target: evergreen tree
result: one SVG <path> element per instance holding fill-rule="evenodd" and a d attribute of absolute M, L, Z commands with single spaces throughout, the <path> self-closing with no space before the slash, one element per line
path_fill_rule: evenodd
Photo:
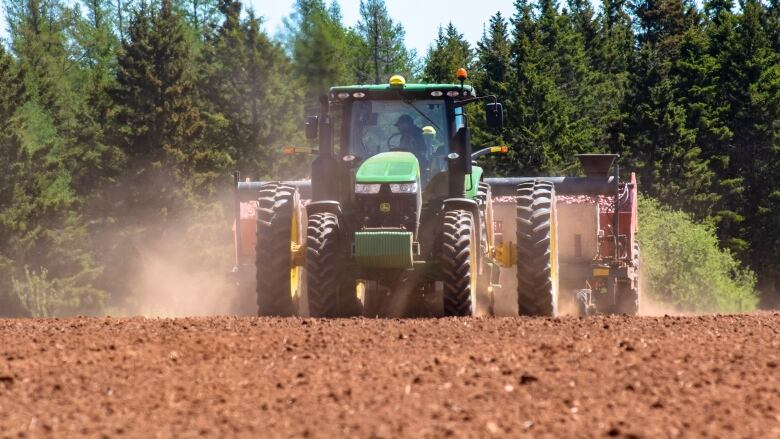
<path fill-rule="evenodd" d="M 348 43 L 355 41 L 342 24 L 338 8 L 327 8 L 323 0 L 296 0 L 295 11 L 287 22 L 288 44 L 294 63 L 295 72 L 305 86 L 305 98 L 306 108 L 312 111 L 318 108 L 319 97 L 333 85 L 353 82 L 353 71 L 350 67 L 356 49 Z"/>
<path fill-rule="evenodd" d="M 769 0 L 769 5 L 767 11 L 767 16 L 765 22 L 765 26 L 766 32 L 769 37 L 771 45 L 776 53 L 780 53 L 780 0 Z"/>
<path fill-rule="evenodd" d="M 357 48 L 357 68 L 355 72 L 358 82 L 379 84 L 386 83 L 390 76 L 397 74 L 402 74 L 410 80 L 414 72 L 413 61 L 415 54 L 407 50 L 404 43 L 405 33 L 402 25 L 393 21 L 387 11 L 384 0 L 360 0 L 360 19 L 355 30 L 363 43 Z"/>
<path fill-rule="evenodd" d="M 174 12 L 170 0 L 164 0 L 157 12 L 142 3 L 130 24 L 128 40 L 124 42 L 118 59 L 116 85 L 111 90 L 115 111 L 113 116 L 114 128 L 114 140 L 126 157 L 124 186 L 127 191 L 122 208 L 143 218 L 146 214 L 165 220 L 169 213 L 180 211 L 183 202 L 180 190 L 164 190 L 150 195 L 147 186 L 169 187 L 187 183 L 187 177 L 197 177 L 198 161 L 203 159 L 198 147 L 203 125 L 198 108 L 193 104 L 193 87 L 190 52 L 185 44 L 184 26 L 180 17 Z M 204 181 L 198 181 L 192 189 L 208 191 Z"/>
<path fill-rule="evenodd" d="M 0 193 L 0 316 L 6 317 L 23 314 L 25 311 L 14 291 L 12 282 L 16 267 L 15 259 L 17 250 L 13 244 L 19 234 L 22 226 L 17 216 L 19 207 L 14 190 L 19 179 L 24 177 L 26 159 L 18 134 L 16 111 L 24 103 L 24 77 L 18 69 L 14 60 L 0 43 L 0 187 L 5 188 Z"/>
<path fill-rule="evenodd" d="M 133 4 L 133 0 L 108 0 L 110 5 L 109 9 L 111 14 L 110 17 L 114 32 L 118 37 L 119 41 L 125 41 L 127 35 L 127 31 L 132 13 Z"/>
<path fill-rule="evenodd" d="M 723 83 L 720 92 L 726 100 L 727 109 L 723 116 L 733 134 L 730 144 L 730 157 L 727 170 L 727 176 L 741 176 L 744 180 L 744 188 L 737 197 L 730 197 L 731 207 L 742 221 L 734 222 L 728 229 L 726 236 L 732 236 L 731 243 L 742 246 L 737 247 L 757 272 L 759 289 L 764 293 L 763 298 L 766 304 L 775 305 L 780 302 L 778 295 L 778 280 L 780 276 L 780 267 L 777 263 L 780 246 L 780 235 L 778 227 L 778 213 L 780 209 L 780 194 L 777 190 L 780 180 L 779 154 L 780 134 L 780 58 L 773 48 L 770 40 L 762 25 L 764 9 L 759 2 L 751 0 L 744 3 L 742 13 L 736 22 L 735 31 L 727 34 L 721 61 L 720 73 Z"/>
<path fill-rule="evenodd" d="M 587 54 L 592 57 L 598 43 L 599 25 L 593 6 L 589 0 L 567 0 L 568 9 L 568 13 L 574 29 L 581 37 Z"/>
<path fill-rule="evenodd" d="M 250 14 L 246 19 L 241 19 L 241 3 L 229 0 L 223 0 L 219 8 L 224 17 L 223 23 L 212 41 L 208 41 L 203 53 L 203 63 L 205 70 L 201 91 L 209 122 L 207 142 L 214 149 L 229 153 L 242 173 L 257 178 L 282 177 L 273 175 L 272 167 L 285 143 L 301 139 L 296 132 L 301 120 L 299 87 L 289 81 L 293 67 L 280 46 L 272 42 L 260 29 L 260 21 Z"/>
<path fill-rule="evenodd" d="M 590 63 L 595 77 L 593 83 L 594 105 L 597 109 L 598 119 L 594 121 L 595 126 L 603 127 L 602 135 L 595 142 L 612 152 L 622 152 L 625 139 L 624 128 L 629 113 L 622 108 L 629 88 L 629 70 L 634 54 L 634 39 L 631 18 L 625 9 L 624 0 L 603 0 L 598 20 L 599 24 L 598 32 L 589 52 Z"/>
<path fill-rule="evenodd" d="M 520 175 L 535 175 L 544 168 L 544 156 L 542 144 L 542 122 L 538 120 L 540 106 L 545 103 L 554 87 L 550 77 L 544 74 L 540 56 L 543 51 L 539 27 L 533 17 L 531 7 L 525 0 L 515 1 L 516 12 L 512 19 L 511 75 L 512 81 L 510 87 L 513 96 L 505 102 L 507 109 L 507 132 L 505 136 L 509 142 L 510 150 L 506 161 L 500 162 L 497 167 L 498 173 L 510 173 Z"/>
<path fill-rule="evenodd" d="M 177 0 L 175 4 L 176 11 L 179 12 L 185 21 L 192 30 L 196 39 L 199 39 L 205 36 L 207 27 L 215 22 L 220 12 L 220 5 L 218 0 Z"/>
<path fill-rule="evenodd" d="M 571 168 L 576 152 L 592 152 L 600 147 L 595 143 L 601 129 L 593 124 L 592 120 L 596 118 L 592 87 L 593 78 L 588 69 L 588 63 L 582 38 L 574 29 L 569 17 L 559 14 L 554 1 L 542 1 L 537 5 L 538 18 L 534 19 L 531 6 L 523 1 L 517 1 L 517 12 L 513 21 L 514 44 L 512 50 L 513 70 L 513 97 L 507 101 L 510 129 L 506 137 L 513 144 L 510 156 L 512 163 L 505 171 L 535 174 L 542 173 L 562 173 Z"/>
<path fill-rule="evenodd" d="M 509 97 L 511 50 L 511 43 L 508 26 L 502 14 L 498 11 L 490 20 L 488 29 L 477 44 L 476 54 L 478 70 L 475 74 L 475 85 L 481 93 L 488 95 L 496 95 L 501 102 Z"/>
<path fill-rule="evenodd" d="M 473 82 L 479 95 L 495 95 L 499 102 L 506 103 L 511 97 L 510 89 L 512 80 L 511 75 L 511 42 L 507 23 L 500 12 L 491 17 L 487 31 L 482 36 L 476 47 L 476 60 L 472 69 Z M 468 113 L 470 125 L 472 129 L 472 140 L 475 144 L 488 146 L 499 143 L 501 139 L 500 135 L 489 131 L 485 125 L 484 112 L 472 106 L 472 110 Z M 505 158 L 485 157 L 481 164 L 491 172 L 496 168 L 496 164 Z"/>
<path fill-rule="evenodd" d="M 625 6 L 625 0 L 602 0 L 601 11 L 599 17 L 599 30 L 590 55 L 594 69 L 609 75 L 614 79 L 628 72 L 631 61 L 634 54 L 634 37 L 631 18 Z"/>
<path fill-rule="evenodd" d="M 68 36 L 75 12 L 60 2 L 18 1 L 6 1 L 11 42 L 23 74 L 26 97 L 24 104 L 15 108 L 14 122 L 20 144 L 12 153 L 17 157 L 14 178 L 12 207 L 7 214 L 15 230 L 11 247 L 15 267 L 13 288 L 20 297 L 41 290 L 48 291 L 59 309 L 91 313 L 101 306 L 102 292 L 92 287 L 100 268 L 95 265 L 82 212 L 86 190 L 83 177 L 94 172 L 92 166 L 100 156 L 91 150 L 93 143 L 83 141 L 82 133 L 88 132 L 82 122 L 90 117 L 85 112 L 85 100 L 77 92 L 74 84 L 83 79 L 83 71 L 75 61 Z"/>
<path fill-rule="evenodd" d="M 438 33 L 438 38 L 429 50 L 425 60 L 425 66 L 423 72 L 423 79 L 426 82 L 441 83 L 458 83 L 457 70 L 462 67 L 470 71 L 473 61 L 473 52 L 468 41 L 466 41 L 463 35 L 459 33 L 453 24 L 449 23 L 446 30 L 440 27 Z"/>
<path fill-rule="evenodd" d="M 688 116 L 683 94 L 678 88 L 681 79 L 672 71 L 674 60 L 679 56 L 682 39 L 693 24 L 682 0 L 647 0 L 637 4 L 636 11 L 640 25 L 638 37 L 640 48 L 631 70 L 631 91 L 624 103 L 624 111 L 630 115 L 626 132 L 627 141 L 623 152 L 628 155 L 630 165 L 638 171 L 642 187 L 651 195 L 676 208 L 690 212 L 698 219 L 708 218 L 719 198 L 713 190 L 713 173 L 696 140 L 697 131 L 688 125 Z"/>
<path fill-rule="evenodd" d="M 215 195 L 215 184 L 227 171 L 225 153 L 211 148 L 202 142 L 204 123 L 195 101 L 194 84 L 191 52 L 188 47 L 184 20 L 176 13 L 170 0 L 163 0 L 158 9 L 152 9 L 143 2 L 135 12 L 128 28 L 128 39 L 124 41 L 118 57 L 116 82 L 110 91 L 113 104 L 111 140 L 123 153 L 123 171 L 110 190 L 114 195 L 112 227 L 105 228 L 101 252 L 108 268 L 103 281 L 112 284 L 112 304 L 123 304 L 132 290 L 131 280 L 139 264 L 138 254 L 145 246 L 154 243 L 161 237 L 188 229 L 189 223 L 183 219 L 210 208 L 204 201 Z"/>
<path fill-rule="evenodd" d="M 106 121 L 106 115 L 111 103 L 107 91 L 113 80 L 113 70 L 115 66 L 115 55 L 119 42 L 113 32 L 113 26 L 111 20 L 111 4 L 106 0 L 86 0 L 84 4 L 87 12 L 86 17 L 80 17 L 76 25 L 75 40 L 77 44 L 80 66 L 84 71 L 85 81 L 77 86 L 81 87 L 80 92 L 88 96 L 87 101 L 90 107 L 94 109 L 98 124 L 104 125 Z"/>

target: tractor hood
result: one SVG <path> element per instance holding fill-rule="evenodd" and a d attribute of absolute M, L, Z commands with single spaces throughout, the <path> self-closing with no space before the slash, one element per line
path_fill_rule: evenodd
<path fill-rule="evenodd" d="M 399 183 L 414 182 L 419 180 L 420 170 L 417 158 L 411 152 L 397 151 L 379 153 L 367 159 L 359 168 L 356 175 L 356 183 Z"/>

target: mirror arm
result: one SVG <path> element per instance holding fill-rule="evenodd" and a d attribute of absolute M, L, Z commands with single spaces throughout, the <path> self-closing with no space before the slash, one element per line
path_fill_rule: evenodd
<path fill-rule="evenodd" d="M 461 100 L 454 101 L 454 105 L 457 107 L 461 107 L 471 103 L 489 99 L 494 103 L 498 103 L 496 95 L 485 95 L 487 96 L 474 97 Z"/>

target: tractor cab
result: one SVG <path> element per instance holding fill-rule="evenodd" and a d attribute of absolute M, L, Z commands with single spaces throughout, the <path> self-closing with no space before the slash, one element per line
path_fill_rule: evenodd
<path fill-rule="evenodd" d="M 353 168 L 354 185 L 347 183 L 357 196 L 383 192 L 405 194 L 417 193 L 425 200 L 443 197 L 475 197 L 482 170 L 472 166 L 472 153 L 465 111 L 465 105 L 484 99 L 493 99 L 487 106 L 488 126 L 499 129 L 503 119 L 501 104 L 496 103 L 494 97 L 477 97 L 475 90 L 467 84 L 407 84 L 403 77 L 396 75 L 391 78 L 388 84 L 343 86 L 333 87 L 322 101 L 320 115 L 307 117 L 307 136 L 311 139 L 319 137 L 319 155 L 313 166 L 313 180 L 323 175 L 320 194 L 315 191 L 314 199 L 337 199 L 343 202 L 350 196 L 344 191 L 345 185 L 337 186 L 332 177 L 336 173 L 336 163 L 343 161 Z"/>
<path fill-rule="evenodd" d="M 446 157 L 456 149 L 452 137 L 457 130 L 466 126 L 463 108 L 457 105 L 456 98 L 471 97 L 474 90 L 469 86 L 462 87 L 451 84 L 406 85 L 401 77 L 395 77 L 389 85 L 337 87 L 330 90 L 329 99 L 334 120 L 342 126 L 336 128 L 335 142 L 339 148 L 342 156 L 350 154 L 361 163 L 370 163 L 367 169 L 361 169 L 363 176 L 370 179 L 376 171 L 385 171 L 385 175 L 375 175 L 382 181 L 394 167 L 382 167 L 379 163 L 404 161 L 404 157 L 416 160 L 422 190 L 426 187 L 433 176 L 447 170 Z M 370 160 L 376 155 L 382 155 L 388 159 Z M 407 165 L 397 164 L 395 169 L 406 169 Z M 398 152 L 409 154 L 384 154 Z"/>

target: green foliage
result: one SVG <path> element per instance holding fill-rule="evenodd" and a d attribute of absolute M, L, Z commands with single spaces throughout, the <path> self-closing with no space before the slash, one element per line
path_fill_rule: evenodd
<path fill-rule="evenodd" d="M 97 156 L 92 150 L 84 113 L 86 102 L 75 90 L 83 72 L 73 60 L 67 34 L 75 16 L 74 11 L 58 2 L 24 2 L 8 1 L 9 21 L 12 32 L 12 48 L 19 61 L 9 63 L 6 53 L 0 53 L 0 90 L 3 127 L 3 158 L 0 162 L 4 193 L 0 213 L 0 256 L 3 281 L 0 281 L 0 302 L 10 302 L 13 310 L 15 294 L 9 280 L 21 277 L 28 266 L 36 272 L 46 271 L 63 288 L 73 293 L 72 300 L 77 306 L 71 310 L 92 314 L 99 310 L 102 293 L 93 286 L 100 271 L 90 247 L 86 222 L 82 219 L 84 178 L 93 172 L 92 164 Z"/>
<path fill-rule="evenodd" d="M 68 279 L 60 278 L 48 279 L 48 270 L 42 268 L 39 273 L 32 272 L 25 266 L 23 280 L 12 279 L 12 287 L 24 309 L 32 317 L 56 317 L 72 315 L 87 310 L 94 312 L 102 310 L 104 293 L 89 287 L 78 286 Z"/>
<path fill-rule="evenodd" d="M 508 113 L 508 129 L 504 136 L 510 147 L 509 161 L 497 167 L 499 172 L 510 174 L 538 175 L 542 173 L 564 173 L 572 166 L 574 154 L 584 152 L 596 152 L 604 147 L 595 143 L 598 133 L 606 128 L 593 124 L 593 75 L 589 72 L 583 37 L 576 31 L 575 23 L 569 16 L 558 14 L 555 2 L 539 2 L 536 13 L 532 6 L 524 2 L 518 2 L 518 9 L 512 21 L 511 69 L 508 80 L 510 93 L 505 102 Z"/>
<path fill-rule="evenodd" d="M 473 52 L 468 41 L 466 41 L 463 35 L 459 33 L 453 24 L 449 23 L 446 28 L 439 27 L 438 36 L 436 40 L 429 50 L 425 60 L 425 66 L 423 72 L 423 81 L 433 83 L 458 83 L 457 72 L 458 68 L 465 68 L 467 71 L 471 69 L 473 62 Z"/>
<path fill-rule="evenodd" d="M 297 0 L 294 8 L 294 12 L 287 24 L 288 42 L 294 62 L 294 70 L 305 87 L 305 102 L 306 108 L 318 109 L 319 98 L 331 85 L 348 83 L 352 81 L 354 73 L 350 68 L 350 63 L 355 55 L 353 45 L 357 38 L 342 25 L 340 14 L 337 9 L 327 9 L 323 0 Z"/>
<path fill-rule="evenodd" d="M 729 251 L 720 248 L 714 229 L 711 225 L 695 222 L 689 214 L 666 207 L 651 198 L 641 197 L 639 209 L 641 213 L 638 238 L 641 246 L 645 294 L 652 299 L 675 306 L 678 310 L 696 312 L 737 312 L 754 310 L 758 303 L 758 297 L 755 289 L 756 275 L 737 261 Z"/>
<path fill-rule="evenodd" d="M 241 3 L 227 0 L 222 2 L 220 10 L 224 17 L 223 25 L 207 40 L 200 60 L 202 67 L 199 91 L 201 108 L 205 109 L 204 114 L 207 119 L 206 142 L 211 150 L 227 152 L 235 164 L 234 168 L 257 179 L 273 177 L 280 169 L 279 157 L 283 146 L 301 141 L 300 135 L 293 135 L 303 116 L 299 104 L 302 97 L 299 88 L 289 86 L 294 67 L 279 45 L 274 43 L 264 34 L 260 32 L 259 21 L 252 14 L 241 20 Z"/>
<path fill-rule="evenodd" d="M 358 37 L 357 45 L 354 49 L 355 63 L 354 67 L 355 77 L 359 83 L 372 83 L 376 84 L 385 83 L 393 74 L 401 74 L 411 81 L 415 72 L 414 61 L 416 54 L 407 50 L 404 44 L 405 32 L 402 25 L 393 21 L 386 8 L 384 0 L 360 0 L 360 20 L 357 25 L 355 31 Z"/>

